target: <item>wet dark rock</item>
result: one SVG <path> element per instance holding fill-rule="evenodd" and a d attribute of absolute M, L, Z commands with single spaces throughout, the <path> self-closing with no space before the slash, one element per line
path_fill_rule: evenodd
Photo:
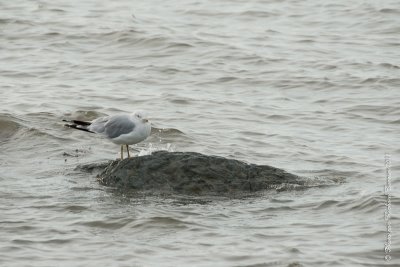
<path fill-rule="evenodd" d="M 111 164 L 112 164 L 113 161 L 108 161 L 106 162 L 99 162 L 82 164 L 78 165 L 75 169 L 75 170 L 83 172 L 92 173 L 97 173 L 101 172 Z"/>
<path fill-rule="evenodd" d="M 98 177 L 98 181 L 103 185 L 116 187 L 121 190 L 128 190 L 143 191 L 173 194 L 173 193 L 192 195 L 231 195 L 255 192 L 268 189 L 276 188 L 284 184 L 299 185 L 303 185 L 305 181 L 298 176 L 285 172 L 284 170 L 264 165 L 249 164 L 236 160 L 190 152 L 173 152 L 159 151 L 150 155 L 121 160 L 112 161 L 108 165 Z"/>

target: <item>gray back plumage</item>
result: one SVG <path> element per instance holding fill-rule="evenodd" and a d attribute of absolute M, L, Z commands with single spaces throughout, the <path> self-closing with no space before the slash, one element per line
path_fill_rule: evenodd
<path fill-rule="evenodd" d="M 104 124 L 104 134 L 109 138 L 116 138 L 121 135 L 124 134 L 130 133 L 135 127 L 135 126 L 134 122 L 130 119 L 129 115 L 117 115 L 109 117 L 108 121 Z"/>

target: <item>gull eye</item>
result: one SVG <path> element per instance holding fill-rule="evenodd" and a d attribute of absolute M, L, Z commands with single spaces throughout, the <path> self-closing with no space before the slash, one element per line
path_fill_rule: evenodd
<path fill-rule="evenodd" d="M 141 115 L 140 114 L 136 114 L 136 117 L 141 118 Z"/>

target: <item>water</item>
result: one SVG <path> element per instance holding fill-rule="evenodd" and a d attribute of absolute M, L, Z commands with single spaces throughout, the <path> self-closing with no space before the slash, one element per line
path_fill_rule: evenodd
<path fill-rule="evenodd" d="M 43 1 L 2 1 L 0 8 L 0 266 L 382 266 L 399 266 L 399 195 L 400 65 L 399 55 L 400 7 L 398 1 L 185 1 Z M 130 198 L 99 185 L 94 176 L 73 171 L 76 165 L 118 158 L 119 147 L 100 138 L 63 128 L 62 118 L 92 119 L 101 115 L 132 111 L 137 109 L 147 110 L 157 131 L 145 142 L 135 148 L 138 155 L 157 149 L 198 152 L 228 157 L 259 164 L 268 164 L 318 181 L 321 185 L 304 190 L 272 191 L 253 198 L 208 200 L 154 197 Z M 391 261 L 384 262 L 384 245 L 387 240 L 384 187 L 386 180 L 384 161 L 385 152 L 391 157 L 392 212 L 389 223 L 392 227 Z"/>

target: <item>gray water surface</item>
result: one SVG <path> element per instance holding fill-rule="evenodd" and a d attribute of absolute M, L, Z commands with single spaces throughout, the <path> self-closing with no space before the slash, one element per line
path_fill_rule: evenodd
<path fill-rule="evenodd" d="M 127 1 L 21 1 L 0 1 L 0 266 L 356 266 L 400 266 L 399 174 L 400 88 L 400 5 L 398 1 L 317 1 L 313 0 L 299 1 Z M 94 119 L 99 116 L 133 111 L 139 109 L 148 110 L 155 129 L 152 136 L 132 151 L 136 155 L 162 149 L 173 151 L 191 151 L 237 159 L 251 163 L 272 165 L 311 179 L 310 188 L 303 190 L 268 191 L 254 198 L 201 200 L 155 196 L 129 197 L 99 185 L 94 176 L 74 170 L 77 165 L 118 158 L 119 147 L 99 137 L 63 127 L 62 118 Z M 387 223 L 384 219 L 386 197 L 383 190 L 387 180 L 384 165 L 385 152 L 391 157 L 392 210 L 390 220 L 392 231 L 390 261 L 385 262 L 384 244 L 387 240 Z"/>

